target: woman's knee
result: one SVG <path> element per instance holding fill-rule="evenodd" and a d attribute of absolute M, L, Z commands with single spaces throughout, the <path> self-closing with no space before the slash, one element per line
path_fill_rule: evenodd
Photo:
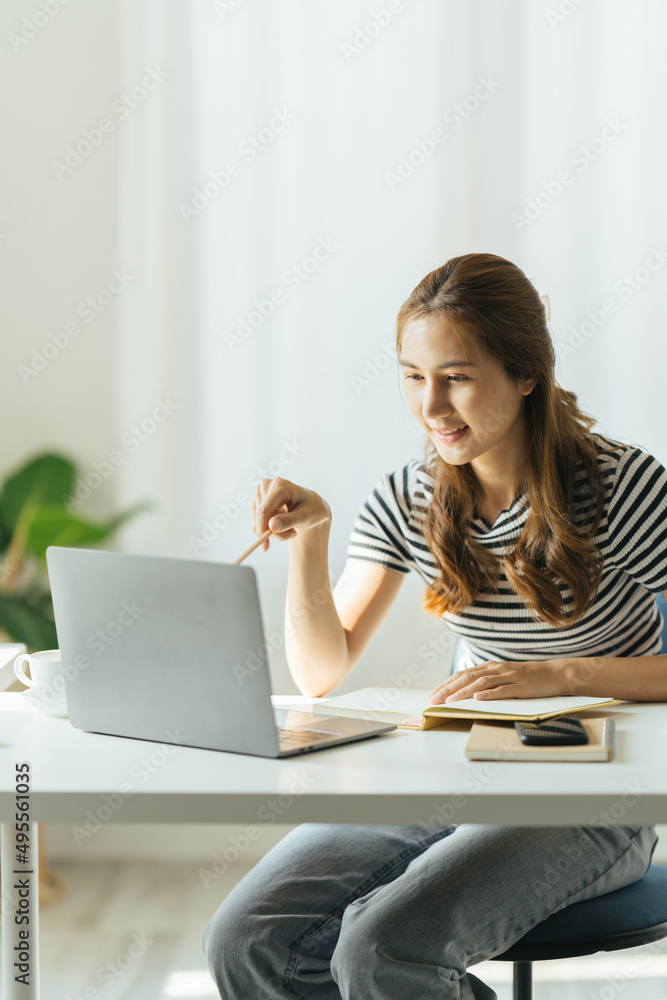
<path fill-rule="evenodd" d="M 378 963 L 387 964 L 381 955 L 386 955 L 391 933 L 391 919 L 378 908 L 371 906 L 368 894 L 363 901 L 356 901 L 346 907 L 343 914 L 339 937 L 331 959 L 331 971 L 333 979 L 347 997 L 345 990 L 351 988 L 353 983 L 356 990 L 361 990 L 364 983 L 376 983 L 378 971 Z"/>
<path fill-rule="evenodd" d="M 268 999 L 283 995 L 284 984 L 283 973 L 285 961 L 280 949 L 274 942 L 274 923 L 264 915 L 260 915 L 251 907 L 245 908 L 228 898 L 223 902 L 204 928 L 201 939 L 201 944 L 208 968 L 220 994 L 229 1000 L 245 1000 L 249 997 L 264 997 Z"/>
<path fill-rule="evenodd" d="M 243 914 L 238 912 L 238 908 L 230 905 L 229 900 L 225 900 L 210 918 L 204 929 L 201 939 L 201 947 L 210 968 L 223 966 L 231 956 L 238 955 L 238 950 L 247 931 L 247 917 Z"/>
<path fill-rule="evenodd" d="M 270 947 L 273 928 L 273 923 L 268 914 L 258 912 L 257 900 L 243 897 L 232 891 L 210 918 L 202 933 L 201 940 L 201 947 L 211 971 L 239 967 L 260 959 Z"/>

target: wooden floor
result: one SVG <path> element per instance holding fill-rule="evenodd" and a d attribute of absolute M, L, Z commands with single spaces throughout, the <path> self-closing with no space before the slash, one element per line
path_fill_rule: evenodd
<path fill-rule="evenodd" d="M 57 904 L 41 909 L 40 965 L 43 1000 L 208 1000 L 219 996 L 206 968 L 200 944 L 202 929 L 220 902 L 247 870 L 238 866 L 209 887 L 205 887 L 194 863 L 61 862 L 53 868 L 66 881 L 67 893 Z M 535 967 L 535 1000 L 667 1000 L 667 941 L 643 949 L 542 964 Z M 499 1000 L 511 1000 L 511 967 L 505 963 L 488 962 L 470 969 L 497 992 Z"/>

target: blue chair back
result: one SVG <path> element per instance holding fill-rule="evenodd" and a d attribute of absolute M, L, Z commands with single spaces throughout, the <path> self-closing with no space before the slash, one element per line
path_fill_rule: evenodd
<path fill-rule="evenodd" d="M 663 626 L 661 632 L 662 645 L 661 649 L 661 653 L 667 653 L 667 601 L 661 592 L 660 594 L 656 595 L 656 603 L 660 612 L 661 612 L 663 620 Z"/>

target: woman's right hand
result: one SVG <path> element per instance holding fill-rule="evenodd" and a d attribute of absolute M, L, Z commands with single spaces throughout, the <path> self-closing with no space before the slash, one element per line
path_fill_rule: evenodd
<path fill-rule="evenodd" d="M 252 504 L 251 528 L 259 538 L 270 527 L 273 536 L 280 540 L 305 537 L 331 522 L 332 515 L 328 503 L 316 493 L 282 478 L 269 479 L 265 478 L 257 485 Z M 262 544 L 262 550 L 266 551 L 269 546 L 269 537 Z M 279 529 L 275 527 L 275 517 L 279 517 L 281 524 Z"/>

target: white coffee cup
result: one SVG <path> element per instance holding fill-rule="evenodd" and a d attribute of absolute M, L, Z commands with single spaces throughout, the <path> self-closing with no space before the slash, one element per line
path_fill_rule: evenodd
<path fill-rule="evenodd" d="M 66 705 L 65 686 L 60 651 L 59 649 L 20 654 L 14 661 L 14 671 L 17 678 L 30 689 L 34 697 L 38 698 L 44 705 L 62 706 Z M 25 669 L 28 665 L 30 672 L 30 677 L 26 674 Z"/>

